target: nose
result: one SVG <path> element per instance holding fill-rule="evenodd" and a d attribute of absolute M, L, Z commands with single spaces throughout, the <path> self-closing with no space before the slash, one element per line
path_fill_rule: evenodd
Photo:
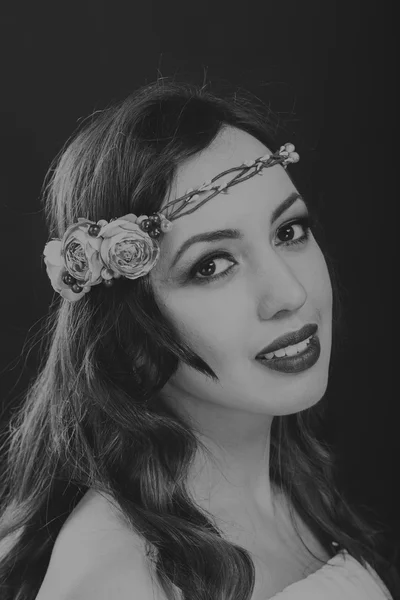
<path fill-rule="evenodd" d="M 268 264 L 260 269 L 258 273 L 260 282 L 259 289 L 261 290 L 258 299 L 258 315 L 260 319 L 265 320 L 282 317 L 292 312 L 299 310 L 304 304 L 307 298 L 307 292 L 296 276 L 293 269 L 276 253 L 270 253 L 268 257 Z"/>

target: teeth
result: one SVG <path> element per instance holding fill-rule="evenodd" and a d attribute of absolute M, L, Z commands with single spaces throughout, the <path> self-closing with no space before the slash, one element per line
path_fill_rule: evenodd
<path fill-rule="evenodd" d="M 297 346 L 288 346 L 285 350 L 286 356 L 292 356 L 305 349 L 306 345 L 303 344 L 304 348 L 299 344 Z M 298 348 L 302 347 L 301 348 L 301 349 Z"/>
<path fill-rule="evenodd" d="M 278 357 L 282 357 L 286 355 L 285 347 L 276 351 L 273 354 Z M 289 345 L 288 350 L 289 348 L 293 348 L 293 346 L 291 347 Z"/>
<path fill-rule="evenodd" d="M 288 346 L 284 348 L 278 350 L 274 352 L 269 353 L 260 357 L 262 358 L 271 359 L 276 356 L 276 357 L 293 356 L 305 350 L 309 344 L 312 336 L 303 341 L 295 345 Z"/>

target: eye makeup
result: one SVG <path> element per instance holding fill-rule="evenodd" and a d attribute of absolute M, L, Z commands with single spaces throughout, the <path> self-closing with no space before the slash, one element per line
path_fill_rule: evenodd
<path fill-rule="evenodd" d="M 215 250 L 204 255 L 196 261 L 194 265 L 183 271 L 182 278 L 182 284 L 187 285 L 191 284 L 200 285 L 209 284 L 228 276 L 238 263 L 229 251 Z M 295 249 L 304 246 L 307 242 L 310 236 L 312 224 L 310 215 L 308 213 L 301 217 L 294 218 L 282 224 L 277 230 L 275 236 L 278 240 L 277 247 L 285 247 L 291 249 Z M 203 270 L 212 263 L 214 263 L 219 260 L 224 260 L 233 264 L 228 268 L 216 275 L 199 275 L 199 271 Z M 290 239 L 281 239 L 279 236 L 286 237 Z"/>

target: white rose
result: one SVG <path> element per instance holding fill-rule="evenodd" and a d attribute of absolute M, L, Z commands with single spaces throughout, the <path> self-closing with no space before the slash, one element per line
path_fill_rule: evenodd
<path fill-rule="evenodd" d="M 88 235 L 88 230 L 91 225 L 97 224 L 86 219 L 78 219 L 78 223 L 71 225 L 66 231 L 63 237 L 61 252 L 64 260 L 67 271 L 76 279 L 79 285 L 95 285 L 101 283 L 101 270 L 104 266 L 101 261 L 100 254 L 100 248 L 102 241 L 97 235 L 96 237 Z"/>
<path fill-rule="evenodd" d="M 101 258 L 109 271 L 113 273 L 116 277 L 123 276 L 132 280 L 147 274 L 153 267 L 159 258 L 160 250 L 158 243 L 145 232 L 140 227 L 136 222 L 136 215 L 129 214 L 103 226 L 99 234 L 103 239 L 100 249 Z"/>
<path fill-rule="evenodd" d="M 50 280 L 53 289 L 63 297 L 70 301 L 75 301 L 80 299 L 86 293 L 90 290 L 90 286 L 85 286 L 80 293 L 74 293 L 68 285 L 63 282 L 63 276 L 67 273 L 61 253 L 62 242 L 59 240 L 52 240 L 45 245 L 44 254 L 44 261 L 46 266 L 46 270 Z"/>

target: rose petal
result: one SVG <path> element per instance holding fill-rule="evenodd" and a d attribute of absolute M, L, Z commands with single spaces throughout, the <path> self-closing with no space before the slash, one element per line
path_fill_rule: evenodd
<path fill-rule="evenodd" d="M 65 285 L 62 280 L 62 276 L 65 268 L 61 267 L 55 266 L 51 264 L 45 259 L 46 270 L 52 286 L 55 291 L 59 292 Z"/>
<path fill-rule="evenodd" d="M 135 214 L 131 213 L 119 218 L 119 220 L 123 220 L 129 221 L 135 224 L 137 220 L 138 217 Z"/>
<path fill-rule="evenodd" d="M 63 263 L 61 252 L 62 246 L 62 242 L 59 240 L 52 240 L 46 244 L 44 249 L 43 254 L 48 260 L 53 265 L 61 266 Z"/>
<path fill-rule="evenodd" d="M 88 235 L 87 238 L 87 244 L 89 244 L 93 250 L 100 252 L 99 251 L 101 246 L 102 240 L 101 238 Z"/>
<path fill-rule="evenodd" d="M 92 285 L 101 282 L 101 271 L 104 266 L 101 260 L 99 251 L 94 249 L 88 241 L 86 247 L 86 254 L 88 262 L 89 267 L 87 281 L 89 283 Z"/>

